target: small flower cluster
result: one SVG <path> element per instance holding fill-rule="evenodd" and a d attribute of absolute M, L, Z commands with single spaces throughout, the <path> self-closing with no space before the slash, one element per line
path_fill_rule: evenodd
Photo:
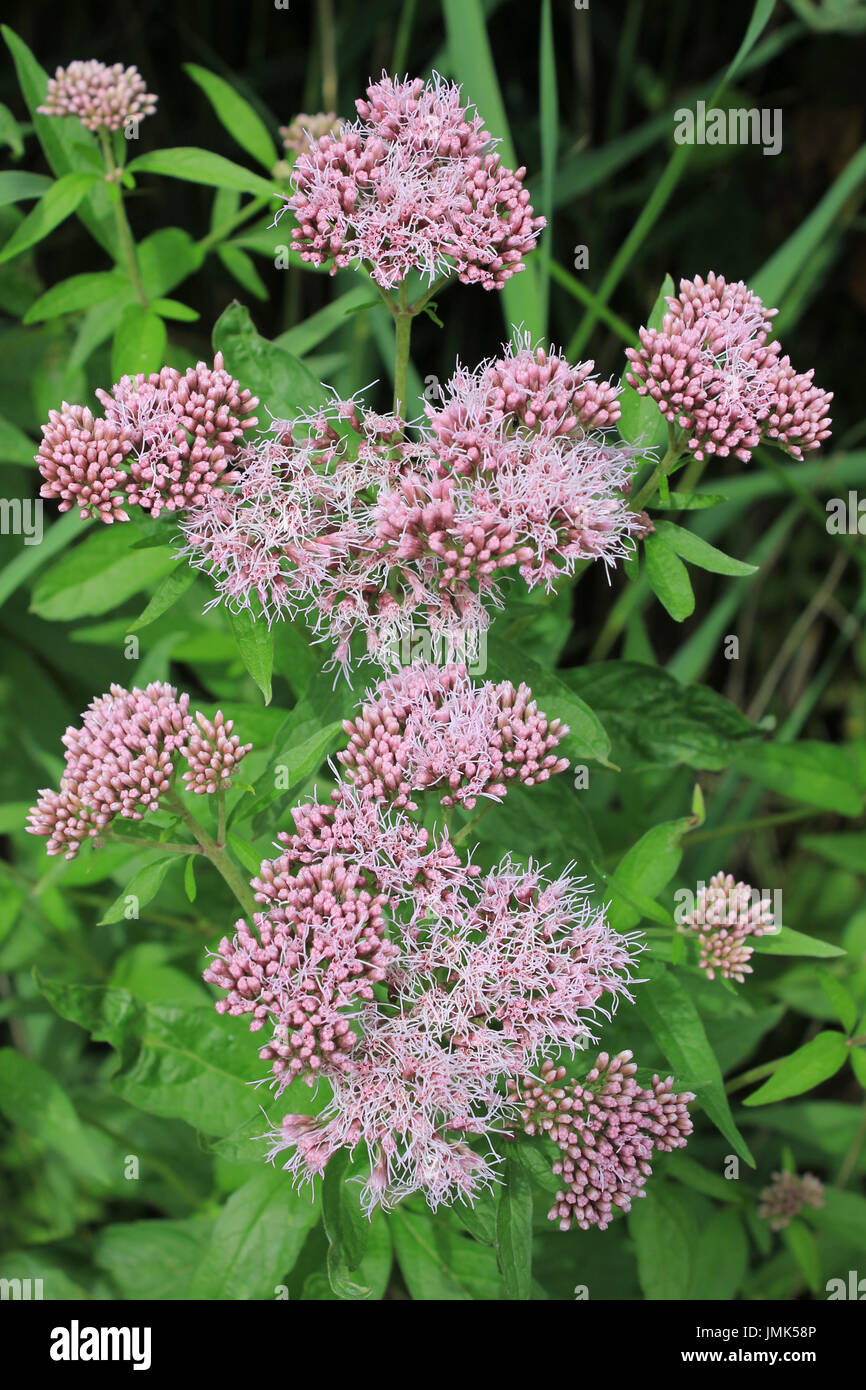
<path fill-rule="evenodd" d="M 768 339 L 776 309 L 767 309 L 743 282 L 731 283 L 711 272 L 706 279 L 681 280 L 679 296 L 667 298 L 669 309 L 659 329 L 640 329 L 641 348 L 625 350 L 633 368 L 627 382 L 642 396 L 651 396 L 668 422 L 686 431 L 688 447 L 697 460 L 733 455 L 747 463 L 761 440 L 776 443 L 797 460 L 818 447 L 830 435 L 828 412 L 832 395 L 813 384 L 814 371 L 795 373 L 788 356 L 782 356 L 779 343 Z"/>
<path fill-rule="evenodd" d="M 369 657 L 412 631 L 416 622 L 449 639 L 482 630 L 489 620 L 482 601 L 497 603 L 501 578 L 515 569 L 529 586 L 551 586 L 583 560 L 601 559 L 607 566 L 628 552 L 632 536 L 644 533 L 647 520 L 631 511 L 624 499 L 633 471 L 633 452 L 604 433 L 619 416 L 615 388 L 592 377 L 592 362 L 572 368 L 559 356 L 531 347 L 528 337 L 471 373 L 459 368 L 438 408 L 413 438 L 401 418 L 364 411 L 356 401 L 335 402 L 317 414 L 284 423 L 243 450 L 235 461 L 242 474 L 234 485 L 211 494 L 181 519 L 191 563 L 214 574 L 219 595 L 233 608 L 248 607 L 255 598 L 268 618 L 304 611 L 316 631 L 336 642 L 336 660 L 347 667 L 353 634 L 364 633 Z"/>
<path fill-rule="evenodd" d="M 824 1188 L 822 1182 L 811 1173 L 799 1174 L 783 1171 L 773 1173 L 771 1182 L 760 1194 L 759 1216 L 767 1221 L 773 1231 L 778 1231 L 786 1227 L 806 1207 L 816 1209 L 824 1206 Z"/>
<path fill-rule="evenodd" d="M 552 751 L 566 730 L 541 714 L 526 687 L 472 685 L 461 668 L 411 668 L 371 691 L 358 718 L 345 726 L 351 742 L 340 758 L 347 772 L 327 803 L 296 807 L 293 831 L 280 834 L 278 858 L 264 862 L 252 886 L 262 911 L 222 941 L 204 976 L 226 991 L 217 1011 L 250 1016 L 250 1029 L 273 1028 L 259 1055 L 271 1065 L 277 1095 L 294 1079 L 328 1082 L 328 1100 L 317 1116 L 289 1114 L 271 1134 L 270 1158 L 292 1151 L 284 1165 L 299 1181 L 314 1178 L 341 1147 L 364 1153 L 364 1206 L 389 1205 L 410 1192 L 421 1192 L 430 1204 L 473 1197 L 496 1177 L 492 1135 L 516 1123 L 516 1101 L 510 1087 L 550 1051 L 574 1051 L 591 1043 L 594 1019 L 628 993 L 634 943 L 612 932 L 584 882 L 567 873 L 548 881 L 534 862 L 520 867 L 507 858 L 485 875 L 459 857 L 447 833 L 423 829 L 418 799 L 429 787 L 445 804 L 506 795 L 509 776 L 531 782 L 566 766 Z M 442 775 L 436 750 L 444 731 L 455 746 L 455 777 Z"/>
<path fill-rule="evenodd" d="M 612 1057 L 602 1052 L 584 1081 L 566 1080 L 566 1067 L 543 1061 L 538 1078 L 530 1076 L 511 1083 L 512 1093 L 520 1103 L 523 1128 L 527 1136 L 547 1136 L 558 1148 L 562 1156 L 553 1166 L 553 1173 L 563 1180 L 548 1218 L 566 1232 L 574 1224 L 585 1230 L 596 1224 L 602 1231 L 611 1223 L 615 1208 L 628 1212 L 633 1199 L 644 1196 L 643 1188 L 652 1171 L 651 1160 L 654 1152 L 665 1152 L 684 1147 L 693 1129 L 687 1106 L 696 1098 L 691 1092 L 674 1094 L 672 1077 L 663 1080 L 655 1074 L 649 1088 L 642 1087 L 635 1078 L 637 1070 L 629 1050 Z"/>
<path fill-rule="evenodd" d="M 229 787 L 234 770 L 253 745 L 243 744 L 219 711 L 212 723 L 202 713 L 189 713 L 189 696 L 164 683 L 155 682 L 142 689 L 112 685 L 108 694 L 93 700 L 83 716 L 81 728 L 68 727 L 62 741 L 67 751 L 59 791 L 41 789 L 37 805 L 29 812 L 28 832 L 48 838 L 47 853 L 73 859 L 87 838 L 102 838 L 116 816 L 135 821 L 159 807 L 160 799 L 173 788 L 177 757 L 188 765 L 182 776 L 188 790 L 201 795 Z"/>
<path fill-rule="evenodd" d="M 44 480 L 40 496 L 59 499 L 61 512 L 77 506 L 82 517 L 94 516 L 107 523 L 129 520 L 126 506 L 139 506 L 157 517 L 162 510 L 174 511 L 201 504 L 216 486 L 233 481 L 237 476 L 230 468 L 245 432 L 258 424 L 253 412 L 259 402 L 226 371 L 221 352 L 217 353 L 212 368 L 202 362 L 182 373 L 168 366 L 157 373 L 124 377 L 110 391 L 96 391 L 105 415 L 96 419 L 86 407 L 63 403 L 61 411 L 51 410 L 36 461 Z"/>
<path fill-rule="evenodd" d="M 282 139 L 284 148 L 288 153 L 296 155 L 311 152 L 316 144 L 325 136 L 337 134 L 342 124 L 335 112 L 321 113 L 314 114 L 300 113 L 286 126 L 281 126 L 279 132 Z"/>
<path fill-rule="evenodd" d="M 75 116 L 87 129 L 96 132 L 102 129 L 115 132 L 156 112 L 157 96 L 146 91 L 146 84 L 135 66 L 125 68 L 119 63 L 108 66 L 96 60 L 72 61 L 66 68 L 58 67 L 53 78 L 49 78 L 45 102 L 37 108 L 38 114 L 59 117 Z"/>
<path fill-rule="evenodd" d="M 415 269 L 430 280 L 455 270 L 461 281 L 498 289 L 523 266 L 523 256 L 533 248 L 545 219 L 534 215 L 523 181 L 525 169 L 511 170 L 503 165 L 479 116 L 462 103 L 460 88 L 436 76 L 427 85 L 420 79 L 396 80 L 383 73 L 382 80 L 367 88 L 367 99 L 355 102 L 360 120 L 342 125 L 337 134 L 326 133 L 298 156 L 293 171 L 293 193 L 282 211 L 292 209 L 298 224 L 291 234 L 303 260 L 329 266 L 331 274 L 354 261 L 365 265 L 380 287 L 391 289 Z"/>
<path fill-rule="evenodd" d="M 700 951 L 699 966 L 712 981 L 717 971 L 722 978 L 743 983 L 746 974 L 753 972 L 749 962 L 754 951 L 750 939 L 778 929 L 769 900 L 748 885 L 721 871 L 711 878 L 708 885 L 699 884 L 696 895 L 694 911 L 685 916 L 679 930 L 697 931 Z"/>

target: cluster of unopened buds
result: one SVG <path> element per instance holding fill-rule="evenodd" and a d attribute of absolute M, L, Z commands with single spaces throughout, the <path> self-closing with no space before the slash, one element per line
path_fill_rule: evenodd
<path fill-rule="evenodd" d="M 545 1060 L 538 1076 L 508 1082 L 515 1100 L 520 1104 L 523 1129 L 529 1137 L 544 1136 L 555 1144 L 562 1155 L 553 1165 L 553 1174 L 562 1180 L 548 1217 L 566 1231 L 574 1224 L 585 1230 L 595 1225 L 605 1230 L 618 1210 L 629 1212 L 633 1199 L 644 1196 L 644 1186 L 652 1171 L 652 1154 L 684 1147 L 693 1129 L 687 1106 L 696 1098 L 691 1092 L 673 1093 L 673 1079 L 654 1075 L 648 1087 L 640 1086 L 630 1050 L 613 1056 L 601 1052 L 584 1081 L 568 1078 L 566 1067 Z"/>
<path fill-rule="evenodd" d="M 772 1174 L 771 1182 L 760 1194 L 759 1216 L 767 1222 L 773 1231 L 783 1230 L 805 1208 L 817 1209 L 824 1206 L 824 1187 L 820 1179 L 810 1173 L 799 1174 L 787 1171 L 780 1171 Z"/>
<path fill-rule="evenodd" d="M 685 915 L 680 925 L 680 931 L 697 933 L 699 949 L 699 966 L 711 981 L 718 972 L 722 979 L 743 983 L 746 974 L 753 973 L 750 961 L 754 949 L 751 940 L 779 930 L 769 898 L 721 871 L 711 878 L 708 885 L 700 884 L 696 892 L 694 910 Z"/>
<path fill-rule="evenodd" d="M 697 460 L 732 455 L 747 463 L 761 441 L 777 444 L 797 460 L 819 447 L 831 432 L 828 411 L 833 395 L 813 384 L 813 370 L 797 374 L 777 342 L 768 340 L 776 310 L 767 308 L 743 282 L 729 283 L 711 271 L 706 279 L 681 280 L 679 296 L 667 298 L 669 309 L 659 329 L 640 329 L 641 348 L 625 350 L 633 368 L 626 380 L 643 396 L 651 396 L 669 424 L 682 430 L 685 444 Z"/>
<path fill-rule="evenodd" d="M 365 266 L 378 285 L 390 290 L 415 269 L 430 280 L 456 272 L 460 280 L 494 290 L 523 268 L 523 256 L 533 248 L 545 219 L 535 216 L 523 183 L 525 169 L 511 170 L 504 166 L 479 116 L 462 102 L 460 87 L 440 78 L 396 80 L 384 75 L 367 89 L 367 98 L 356 101 L 359 120 L 323 134 L 313 143 L 300 143 L 292 127 L 286 132 L 298 154 L 292 176 L 294 191 L 282 211 L 291 210 L 297 222 L 291 236 L 303 260 L 328 267 L 332 274 L 353 262 Z"/>
<path fill-rule="evenodd" d="M 92 701 L 82 717 L 81 728 L 69 727 L 64 735 L 65 767 L 58 791 L 44 788 L 29 816 L 29 832 L 47 838 L 47 854 L 74 858 L 87 839 L 103 840 L 110 832 L 115 818 L 137 821 L 159 808 L 160 800 L 173 793 L 178 763 L 186 764 L 181 780 L 185 789 L 198 795 L 215 793 L 229 788 L 234 770 L 253 745 L 243 745 L 220 710 L 212 721 L 200 712 L 189 713 L 189 696 L 164 683 L 155 682 L 142 689 L 112 685 L 108 693 Z"/>
<path fill-rule="evenodd" d="M 72 61 L 65 68 L 58 67 L 53 78 L 49 78 L 45 102 L 37 108 L 38 114 L 55 117 L 76 117 L 85 128 L 94 132 L 119 130 L 139 122 L 156 111 L 157 96 L 147 91 L 144 79 L 134 66 L 124 67 L 120 62 L 109 66 L 97 60 Z"/>

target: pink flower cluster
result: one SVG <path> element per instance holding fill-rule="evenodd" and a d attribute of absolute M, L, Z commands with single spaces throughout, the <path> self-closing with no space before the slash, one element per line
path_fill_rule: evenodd
<path fill-rule="evenodd" d="M 500 799 L 506 792 L 506 781 L 516 778 L 532 786 L 567 768 L 567 761 L 553 751 L 569 729 L 557 719 L 548 722 L 525 684 L 516 689 L 510 682 L 475 686 L 460 666 L 409 670 L 379 683 L 354 720 L 343 724 L 350 743 L 338 756 L 348 779 L 363 795 L 416 811 L 415 793 L 433 788 L 446 808 L 457 804 L 473 809 L 479 796 Z"/>
<path fill-rule="evenodd" d="M 336 135 L 342 123 L 334 112 L 320 113 L 312 114 L 300 113 L 286 126 L 281 126 L 279 132 L 283 142 L 284 149 L 291 154 L 298 155 L 312 151 L 317 142 L 327 135 Z"/>
<path fill-rule="evenodd" d="M 786 1227 L 806 1207 L 816 1209 L 824 1206 L 824 1188 L 822 1182 L 811 1173 L 798 1174 L 785 1171 L 772 1173 L 772 1181 L 760 1194 L 759 1216 L 768 1222 L 772 1230 L 778 1231 Z"/>
<path fill-rule="evenodd" d="M 511 1083 L 512 1093 L 520 1101 L 523 1130 L 530 1136 L 544 1136 L 557 1145 L 562 1157 L 553 1164 L 553 1173 L 563 1181 L 548 1217 L 566 1231 L 574 1224 L 584 1230 L 596 1225 L 603 1230 L 610 1224 L 617 1208 L 627 1213 L 634 1199 L 645 1195 L 643 1188 L 652 1171 L 652 1154 L 684 1147 L 693 1129 L 687 1106 L 696 1098 L 691 1092 L 673 1093 L 671 1076 L 664 1080 L 654 1075 L 650 1087 L 642 1087 L 636 1079 L 637 1068 L 628 1050 L 612 1057 L 602 1052 L 584 1081 L 566 1080 L 566 1067 L 543 1061 L 539 1075 Z"/>
<path fill-rule="evenodd" d="M 679 929 L 697 932 L 700 952 L 698 965 L 712 981 L 719 972 L 721 977 L 743 983 L 746 974 L 753 972 L 749 962 L 754 951 L 750 939 L 778 929 L 770 901 L 748 885 L 721 871 L 710 879 L 709 885 L 698 884 L 694 910 L 684 917 Z"/>
<path fill-rule="evenodd" d="M 355 102 L 360 120 L 343 125 L 337 134 L 324 134 L 310 149 L 301 151 L 293 168 L 293 194 L 282 211 L 291 208 L 298 224 L 291 234 L 303 260 L 329 266 L 331 274 L 355 261 L 364 265 L 382 288 L 393 288 L 415 269 L 430 280 L 455 271 L 461 281 L 498 289 L 523 266 L 523 256 L 533 248 L 545 219 L 534 215 L 523 181 L 525 169 L 511 170 L 504 166 L 479 116 L 462 103 L 460 88 L 435 75 L 428 84 L 417 78 L 398 81 L 385 75 L 367 89 L 367 99 Z"/>
<path fill-rule="evenodd" d="M 603 431 L 619 417 L 615 389 L 593 378 L 591 362 L 572 368 L 559 356 L 531 349 L 528 338 L 473 373 L 458 369 L 438 410 L 429 409 L 427 424 L 413 438 L 400 418 L 363 411 L 356 401 L 334 402 L 318 414 L 275 425 L 273 433 L 248 446 L 235 461 L 242 472 L 235 485 L 210 494 L 181 520 L 191 563 L 214 574 L 219 594 L 234 609 L 257 600 L 268 619 L 304 611 L 315 630 L 336 642 L 336 660 L 348 667 L 354 633 L 364 633 L 369 657 L 421 627 L 451 640 L 486 627 L 485 599 L 498 603 L 501 578 L 516 570 L 529 587 L 551 587 L 582 560 L 602 559 L 607 566 L 625 553 L 646 524 L 625 503 L 633 466 L 633 451 L 611 442 Z"/>
<path fill-rule="evenodd" d="M 95 132 L 101 129 L 115 131 L 156 112 L 157 96 L 146 91 L 146 84 L 135 66 L 125 68 L 119 63 L 108 66 L 96 60 L 72 61 L 66 68 L 58 67 L 53 78 L 49 78 L 45 102 L 37 108 L 39 115 L 62 117 L 74 116 L 88 129 Z"/>
<path fill-rule="evenodd" d="M 818 447 L 830 434 L 829 406 L 833 396 L 813 384 L 813 369 L 804 374 L 795 372 L 788 356 L 782 356 L 779 343 L 768 339 L 776 309 L 767 309 L 742 281 L 730 284 L 712 272 L 705 279 L 681 280 L 679 296 L 667 298 L 669 309 L 659 329 L 640 328 L 641 348 L 625 350 L 633 368 L 626 380 L 641 396 L 651 396 L 668 422 L 686 432 L 688 447 L 697 459 L 734 455 L 746 463 L 761 440 L 776 443 L 797 460 Z"/>
<path fill-rule="evenodd" d="M 58 791 L 44 788 L 29 815 L 28 832 L 48 838 L 47 854 L 74 858 L 87 838 L 101 838 L 116 816 L 136 821 L 159 806 L 160 798 L 172 789 L 177 757 L 188 764 L 182 776 L 189 790 L 201 795 L 229 787 L 234 769 L 253 745 L 243 744 L 219 711 L 212 723 L 203 714 L 189 715 L 189 696 L 164 683 L 155 682 L 142 689 L 112 685 L 109 693 L 93 700 L 83 716 L 81 728 L 68 727 L 62 741 L 66 748 L 65 767 Z"/>
<path fill-rule="evenodd" d="M 258 423 L 252 413 L 259 402 L 226 371 L 221 353 L 217 353 L 212 368 L 202 362 L 182 373 L 170 366 L 147 376 L 125 377 L 109 391 L 96 391 L 105 415 L 96 419 L 85 407 L 63 403 L 61 411 L 52 410 L 36 459 L 42 478 L 41 497 L 59 498 L 61 512 L 77 506 L 82 517 L 94 516 L 105 522 L 129 520 L 126 506 L 139 506 L 157 516 L 163 510 L 174 511 L 201 504 L 215 487 L 236 480 L 231 467 L 245 433 Z"/>
<path fill-rule="evenodd" d="M 262 911 L 221 943 L 204 976 L 226 991 L 217 1011 L 249 1016 L 254 1032 L 270 1023 L 272 1033 L 259 1055 L 270 1063 L 277 1095 L 294 1079 L 327 1083 L 327 1100 L 317 1116 L 290 1114 L 271 1133 L 270 1158 L 292 1151 L 284 1165 L 299 1181 L 314 1178 L 340 1148 L 362 1151 L 363 1197 L 368 1209 L 420 1191 L 431 1205 L 473 1196 L 496 1177 L 492 1136 L 515 1125 L 515 1099 L 507 1084 L 522 1076 L 548 1051 L 574 1051 L 591 1041 L 595 1017 L 609 1012 L 629 988 L 633 943 L 611 931 L 585 884 L 568 873 L 549 881 L 535 863 L 519 866 L 507 858 L 485 875 L 460 858 L 447 834 L 425 830 L 415 795 L 429 787 L 457 801 L 461 790 L 502 797 L 510 769 L 540 759 L 537 771 L 559 771 L 564 763 L 547 752 L 563 729 L 539 713 L 526 688 L 483 686 L 475 690 L 479 714 L 471 709 L 472 688 L 463 671 L 414 668 L 379 687 L 349 731 L 351 744 L 342 757 L 351 778 L 338 783 L 330 803 L 296 807 L 294 832 L 280 834 L 280 856 L 264 863 L 252 886 Z M 465 718 L 458 783 L 427 776 L 427 762 L 415 756 L 439 737 L 443 711 L 456 699 Z M 490 700 L 500 709 L 499 722 L 490 718 Z M 473 781 L 478 763 L 483 789 Z"/>

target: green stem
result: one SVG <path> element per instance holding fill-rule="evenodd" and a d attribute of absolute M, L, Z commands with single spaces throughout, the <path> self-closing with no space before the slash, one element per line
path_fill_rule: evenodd
<path fill-rule="evenodd" d="M 399 303 L 395 315 L 396 344 L 395 359 L 393 412 L 398 416 L 405 413 L 408 389 L 408 369 L 413 312 L 408 303 L 408 291 L 405 280 L 399 284 Z"/>
<path fill-rule="evenodd" d="M 682 455 L 684 445 L 681 438 L 678 442 L 673 426 L 668 425 L 669 444 L 665 455 L 661 461 L 653 470 L 646 482 L 630 502 L 630 509 L 636 512 L 641 511 L 645 503 L 653 497 L 662 478 L 666 478 L 669 473 Z"/>
<path fill-rule="evenodd" d="M 171 842 L 163 842 L 129 836 L 120 835 L 109 831 L 103 838 L 107 842 L 125 844 L 145 849 L 150 848 L 157 849 L 172 853 L 197 855 L 203 853 L 201 847 Z"/>
<path fill-rule="evenodd" d="M 452 838 L 452 845 L 456 846 L 463 842 L 474 829 L 479 822 L 492 808 L 492 803 L 488 803 L 469 820 L 469 822 Z"/>
<path fill-rule="evenodd" d="M 176 791 L 170 791 L 166 798 L 166 802 L 178 815 L 197 841 L 204 853 L 220 874 L 247 915 L 251 917 L 258 910 L 251 889 L 225 848 L 219 845 L 186 807 Z"/>
<path fill-rule="evenodd" d="M 755 1082 L 760 1081 L 773 1074 L 786 1058 L 779 1058 L 756 1067 L 736 1077 L 726 1085 L 725 1090 L 726 1094 L 731 1094 Z"/>
<path fill-rule="evenodd" d="M 110 194 L 120 245 L 132 285 L 141 304 L 146 310 L 150 304 L 142 282 L 138 265 L 135 244 L 124 207 L 122 190 L 116 179 L 117 169 L 109 134 L 105 127 L 99 127 L 99 137 L 108 176 L 111 182 L 116 184 L 115 194 Z"/>
<path fill-rule="evenodd" d="M 206 253 L 214 246 L 220 244 L 229 235 L 251 217 L 270 205 L 271 200 L 264 196 L 258 196 L 251 200 L 242 207 L 230 218 L 209 233 L 197 243 L 198 249 Z"/>
<path fill-rule="evenodd" d="M 805 808 L 712 828 L 686 833 L 682 840 L 692 846 L 698 843 L 729 835 L 740 835 L 756 830 L 801 820 L 814 816 L 816 812 L 814 808 Z"/>

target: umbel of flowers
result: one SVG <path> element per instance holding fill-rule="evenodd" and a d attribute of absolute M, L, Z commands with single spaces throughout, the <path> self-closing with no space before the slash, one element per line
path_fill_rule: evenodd
<path fill-rule="evenodd" d="M 44 788 L 30 813 L 28 831 L 48 839 L 47 854 L 74 858 L 85 841 L 104 838 L 116 819 L 139 821 L 173 793 L 178 766 L 185 764 L 181 784 L 195 795 L 212 794 L 229 787 L 234 770 L 253 745 L 242 743 L 220 711 L 211 723 L 201 712 L 189 713 L 189 696 L 164 683 L 155 682 L 142 689 L 112 685 L 108 693 L 93 700 L 83 716 L 81 728 L 69 727 L 64 735 L 65 767 L 58 791 Z"/>
<path fill-rule="evenodd" d="M 430 280 L 456 272 L 461 281 L 498 289 L 523 267 L 523 256 L 533 248 L 545 219 L 535 216 L 523 183 L 525 169 L 511 170 L 504 166 L 480 117 L 462 102 L 460 87 L 435 75 L 429 84 L 418 78 L 398 81 L 383 73 L 381 80 L 367 88 L 367 98 L 356 101 L 359 120 L 325 133 L 312 144 L 292 142 L 300 152 L 293 168 L 294 193 L 286 204 L 298 222 L 291 235 L 302 259 L 328 267 L 331 274 L 353 262 L 364 266 L 381 287 L 392 290 L 414 269 Z"/>
<path fill-rule="evenodd" d="M 734 455 L 746 463 L 760 442 L 775 443 L 797 460 L 820 446 L 830 433 L 828 411 L 833 396 L 813 384 L 813 370 L 797 374 L 778 342 L 768 340 L 776 310 L 767 307 L 743 282 L 729 283 L 711 271 L 706 279 L 681 280 L 679 296 L 667 298 L 669 309 L 659 329 L 640 328 L 641 348 L 625 350 L 633 368 L 627 380 L 640 394 L 652 397 L 668 423 L 683 430 L 685 443 L 696 459 Z"/>
<path fill-rule="evenodd" d="M 472 683 L 462 668 L 414 666 L 376 686 L 346 730 L 350 742 L 339 756 L 344 772 L 328 802 L 301 805 L 293 811 L 294 829 L 279 834 L 279 856 L 264 862 L 252 885 L 260 910 L 221 942 L 204 978 L 226 991 L 217 1011 L 248 1016 L 252 1031 L 269 1030 L 259 1056 L 270 1065 L 276 1095 L 295 1079 L 321 1085 L 324 1099 L 318 1115 L 289 1114 L 270 1134 L 272 1160 L 289 1153 L 283 1165 L 299 1180 L 312 1180 L 344 1147 L 359 1156 L 365 1207 L 389 1206 L 408 1193 L 422 1193 L 430 1205 L 473 1198 L 496 1178 L 495 1138 L 520 1131 L 527 1111 L 551 1082 L 551 1058 L 573 1057 L 593 1042 L 595 1027 L 629 993 L 636 941 L 613 933 L 586 883 L 569 872 L 551 879 L 533 861 L 523 866 L 507 857 L 485 874 L 459 855 L 447 831 L 424 827 L 424 804 L 474 806 L 480 797 L 500 801 L 517 780 L 530 786 L 564 770 L 557 748 L 567 729 L 540 712 L 527 687 Z M 575 1198 L 564 1193 L 551 1217 L 567 1227 L 564 1206 L 583 1225 L 608 1223 L 611 1202 L 625 1210 L 649 1174 L 651 1152 L 686 1142 L 690 1095 L 673 1096 L 670 1082 L 654 1081 L 651 1095 L 634 1084 L 627 1065 L 620 1084 L 597 1088 L 600 1062 L 585 1083 L 606 1112 L 605 1126 L 596 1125 L 594 1108 L 568 1138 L 568 1164 L 589 1153 L 595 1166 Z M 606 1115 L 615 1090 L 619 1114 Z M 579 1191 L 572 1169 L 568 1169 L 569 1191 Z"/>
<path fill-rule="evenodd" d="M 752 973 L 750 961 L 754 948 L 751 940 L 779 930 L 770 902 L 750 886 L 721 871 L 711 878 L 708 885 L 700 884 L 697 889 L 694 910 L 686 915 L 680 927 L 681 932 L 696 933 L 699 950 L 698 965 L 711 981 L 718 972 L 721 977 L 743 983 L 746 975 Z"/>
<path fill-rule="evenodd" d="M 647 519 L 630 510 L 626 498 L 633 466 L 632 450 L 609 439 L 608 428 L 619 416 L 616 390 L 592 376 L 592 362 L 575 367 L 523 339 L 472 373 L 459 368 L 424 427 L 411 433 L 401 418 L 369 412 L 357 401 L 336 401 L 318 413 L 282 425 L 243 448 L 233 462 L 240 478 L 225 489 L 212 490 L 180 518 L 190 561 L 214 575 L 219 595 L 234 609 L 257 605 L 268 618 L 303 613 L 318 633 L 336 644 L 335 659 L 348 665 L 354 633 L 363 633 L 370 656 L 417 624 L 448 636 L 477 632 L 489 622 L 486 604 L 499 604 L 502 579 L 517 573 L 528 587 L 552 587 L 581 561 L 600 559 L 608 565 L 627 552 L 631 537 L 646 529 Z"/>

